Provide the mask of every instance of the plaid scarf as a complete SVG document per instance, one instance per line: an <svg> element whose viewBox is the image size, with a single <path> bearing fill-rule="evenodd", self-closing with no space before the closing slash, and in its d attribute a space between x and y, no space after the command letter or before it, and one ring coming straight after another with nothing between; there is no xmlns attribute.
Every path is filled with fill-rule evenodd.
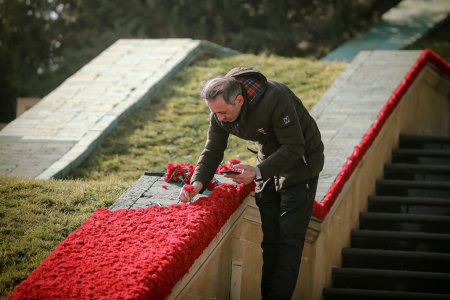
<svg viewBox="0 0 450 300"><path fill-rule="evenodd" d="M263 91L263 86L257 81L253 79L247 78L239 78L238 80L242 85L246 91L249 102L252 102L256 97L258 95Z"/></svg>

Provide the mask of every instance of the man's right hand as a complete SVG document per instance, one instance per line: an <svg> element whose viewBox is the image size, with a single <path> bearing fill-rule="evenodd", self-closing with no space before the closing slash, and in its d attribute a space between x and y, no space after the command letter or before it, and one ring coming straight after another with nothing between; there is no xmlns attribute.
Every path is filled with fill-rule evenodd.
<svg viewBox="0 0 450 300"><path fill-rule="evenodd" d="M192 201L193 197L194 197L203 189L203 185L200 181L196 181L192 184L194 187L195 191L193 192L187 192L182 188L179 195L179 200L184 203L186 203Z"/></svg>

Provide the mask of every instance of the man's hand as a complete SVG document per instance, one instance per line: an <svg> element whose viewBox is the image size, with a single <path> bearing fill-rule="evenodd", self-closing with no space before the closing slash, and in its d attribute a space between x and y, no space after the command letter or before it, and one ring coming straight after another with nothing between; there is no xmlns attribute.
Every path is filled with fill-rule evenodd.
<svg viewBox="0 0 450 300"><path fill-rule="evenodd" d="M234 168L241 171L242 173L237 175L233 175L229 174L225 175L225 177L232 179L234 182L247 184L251 182L255 179L256 175L255 169L253 166L242 164L236 164L238 165L234 165Z"/></svg>
<svg viewBox="0 0 450 300"><path fill-rule="evenodd" d="M179 200L184 203L186 203L192 201L192 198L198 194L203 188L203 184L199 181L195 181L192 185L194 186L195 191L193 192L187 192L182 188L179 195Z"/></svg>

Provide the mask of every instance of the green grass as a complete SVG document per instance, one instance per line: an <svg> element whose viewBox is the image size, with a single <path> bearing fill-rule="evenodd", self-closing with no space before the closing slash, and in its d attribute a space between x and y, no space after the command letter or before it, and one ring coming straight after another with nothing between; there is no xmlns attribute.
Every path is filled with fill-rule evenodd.
<svg viewBox="0 0 450 300"><path fill-rule="evenodd" d="M0 176L0 298L4 298L15 286L28 276L50 252L74 230L84 222L96 208L109 206L146 171L163 172L168 161L195 163L204 143L208 121L209 111L198 95L201 82L214 75L225 73L234 66L255 66L268 76L286 82L302 99L309 109L314 105L344 68L346 64L326 63L298 58L287 58L272 56L238 55L230 58L202 60L181 71L146 105L124 121L71 177L63 180L39 180ZM237 157L251 163L254 155L245 149L247 144L237 139L232 138L225 158Z"/></svg>

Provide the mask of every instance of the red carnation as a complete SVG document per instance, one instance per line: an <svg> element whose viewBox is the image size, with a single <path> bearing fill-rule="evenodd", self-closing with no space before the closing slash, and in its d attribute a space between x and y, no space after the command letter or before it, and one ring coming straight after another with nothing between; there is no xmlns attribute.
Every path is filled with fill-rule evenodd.
<svg viewBox="0 0 450 300"><path fill-rule="evenodd" d="M195 192L195 189L193 185L185 185L184 184L183 189L185 192L189 192L190 193Z"/></svg>
<svg viewBox="0 0 450 300"><path fill-rule="evenodd" d="M209 183L207 189L212 191L217 184L216 180L214 179L212 179Z"/></svg>
<svg viewBox="0 0 450 300"><path fill-rule="evenodd" d="M231 166L236 165L236 164L240 164L240 160L238 159L233 158L229 160L230 167Z"/></svg>

